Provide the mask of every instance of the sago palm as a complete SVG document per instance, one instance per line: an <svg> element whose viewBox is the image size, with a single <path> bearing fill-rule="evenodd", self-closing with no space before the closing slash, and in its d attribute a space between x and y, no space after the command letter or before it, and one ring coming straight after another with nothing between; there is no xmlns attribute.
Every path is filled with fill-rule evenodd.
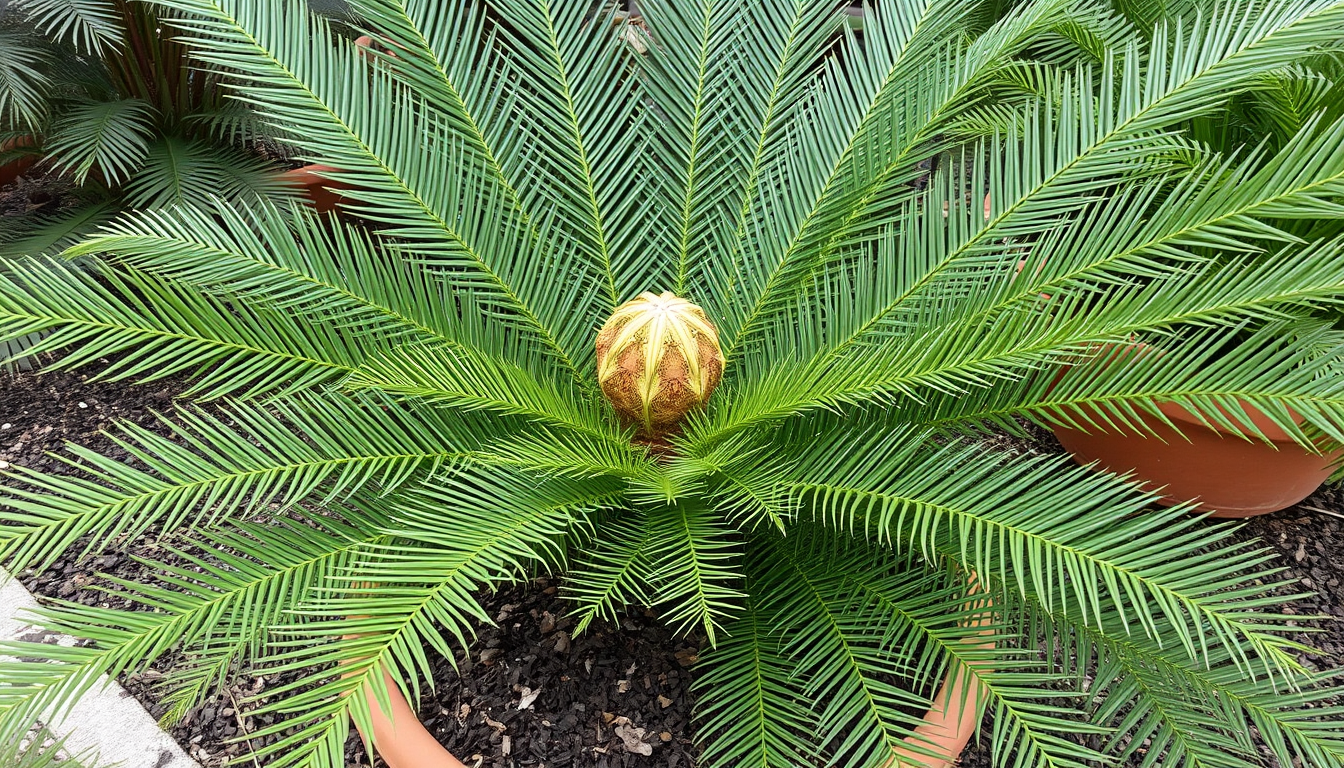
<svg viewBox="0 0 1344 768"><path fill-rule="evenodd" d="M294 195L279 180L278 167L255 151L259 127L250 109L226 97L218 73L192 66L185 48L166 33L159 9L138 0L15 0L0 7L0 163L25 155L40 157L52 174L63 176L80 186L85 203L54 215L11 217L0 226L0 255L55 253L114 218L118 211L182 204L207 205L215 199L249 201L264 197L278 202Z"/></svg>
<svg viewBox="0 0 1344 768"><path fill-rule="evenodd" d="M154 583L120 585L140 612L54 605L41 623L90 641L73 647L11 645L0 673L0 711L10 732L97 681L176 649L188 660L166 692L181 713L240 667L301 675L264 706L279 716L261 758L280 766L341 766L351 722L366 725L389 674L414 702L437 653L452 658L470 644L481 593L544 571L562 575L579 626L614 617L628 604L652 605L674 629L701 635L697 730L704 766L881 766L928 752L913 732L943 679L961 674L969 694L939 705L988 710L996 766L1080 766L1120 759L1165 766L1344 765L1344 738L1328 675L1305 669L1276 606L1268 554L1179 509L1156 512L1129 481L1054 458L1004 454L978 440L987 429L1021 430L1021 419L1130 430L1169 400L1255 430L1242 404L1251 403L1313 450L1344 441L1344 346L1338 333L1309 319L1344 289L1344 239L1302 240L1275 222L1344 212L1344 123L1310 120L1282 149L1220 154L1179 129L1308 54L1340 44L1344 0L1230 2L1192 21L1140 32L1102 6L1065 0L983 5L975 0L881 0L854 33L834 0L645 0L637 24L612 8L553 0L360 0L354 4L383 49L376 55L337 38L297 0L164 0L204 62L235 74L236 93L349 186L343 220L262 206L131 214L69 253L94 260L96 273L33 259L5 263L0 281L0 328L6 337L45 331L42 348L115 379L194 375L193 397L214 403L165 420L170 437L127 424L118 432L128 463L72 447L73 476L14 470L0 513L0 552L11 569L43 566L70 548L95 552L147 534L174 534L205 548L158 567ZM1101 352L1139 340L1157 349L1117 371Z"/></svg>

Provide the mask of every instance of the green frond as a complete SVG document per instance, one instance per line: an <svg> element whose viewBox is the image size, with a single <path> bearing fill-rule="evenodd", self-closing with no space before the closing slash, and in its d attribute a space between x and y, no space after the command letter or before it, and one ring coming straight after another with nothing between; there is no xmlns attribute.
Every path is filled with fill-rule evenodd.
<svg viewBox="0 0 1344 768"><path fill-rule="evenodd" d="M284 125L300 151L340 170L354 187L344 192L350 210L385 225L387 233L400 238L403 255L443 271L457 287L474 289L500 321L527 333L577 379L579 348L587 348L595 317L570 310L571 304L594 287L585 272L586 261L564 250L572 246L559 232L542 232L539 240L481 151L478 138L456 120L421 108L422 98L348 42L334 40L326 22L310 14L302 0L262 4L232 0L172 0L163 4L184 16L175 22L205 61L236 73L238 96L255 107L269 122ZM388 109L402 117L390 121Z"/></svg>
<svg viewBox="0 0 1344 768"><path fill-rule="evenodd" d="M920 293L940 284L943 272L984 257L984 248L1003 253L1002 238L1027 239L1047 234L1098 198L1099 191L1114 183L1118 176L1150 171L1154 145L1147 139L1197 115L1216 109L1232 94L1250 89L1261 75L1293 61L1305 48L1333 41L1332 27L1344 20L1344 8L1334 2L1302 2L1261 7L1259 2L1226 7L1215 17L1168 37L1164 31L1153 43L1149 62L1132 43L1122 57L1108 59L1101 69L1099 84L1094 88L1090 71L1081 69L1077 82L1066 86L1061 111L1032 107L1023 114L1025 136L1021 153L994 152L986 169L972 168L974 178L989 177L987 189L975 181L968 192L977 205L951 205L948 226L955 244L951 249L934 240L941 257L916 269L902 268L910 276L878 294L870 317L859 319L856 335L873 328ZM847 268L864 243L890 236L893 221L911 220L921 211L936 210L935 205L904 205L901 196L884 195L877 198L894 213L872 210L856 220L864 226L846 234L851 247L837 249L838 262L822 270ZM927 233L941 229L937 215L924 215L921 224ZM785 346L777 342L753 368L768 369L776 356L771 349ZM988 193L992 206L987 221L981 216L978 201ZM926 245L908 231L900 235L916 248ZM961 200L962 186L959 181L947 199ZM1093 93L1106 94L1099 103Z"/></svg>
<svg viewBox="0 0 1344 768"><path fill-rule="evenodd" d="M1335 257L1344 240L1286 251L1281 258L1249 266L1245 261L1211 262L1165 272L1145 284L1113 286L1105 301L1093 307L1091 293L1053 296L1045 307L1021 304L987 316L965 309L997 297L992 291L979 291L968 300L956 295L920 312L915 327L891 328L890 337L870 346L854 345L840 354L820 354L808 361L782 361L761 379L731 393L712 415L692 422L686 443L699 453L740 430L805 412L873 401L913 405L936 393L959 394L1016 380L1034 371L1068 364L1093 353L1102 344L1125 344L1142 332L1165 334L1185 324L1236 329L1249 322L1260 324L1285 317L1284 306L1333 301L1344 282L1339 260ZM1011 262L998 256L999 285L1013 282Z"/></svg>
<svg viewBox="0 0 1344 768"><path fill-rule="evenodd" d="M817 752L810 737L818 722L812 704L801 689L799 669L787 652L788 637L780 635L749 597L739 617L727 625L726 637L713 649L705 653L697 669L697 717L704 749L700 758L706 765L728 765L756 768L789 768L810 763Z"/></svg>
<svg viewBox="0 0 1344 768"><path fill-rule="evenodd" d="M630 605L652 605L655 601L653 591L648 585L652 575L649 554L653 533L648 514L639 510L621 510L611 519L600 524L594 535L595 545L577 559L562 587L562 593L573 605L569 613L576 621L575 633L582 633L596 618L616 623L622 609Z"/></svg>
<svg viewBox="0 0 1344 768"><path fill-rule="evenodd" d="M1105 761L1104 755L1070 739L1079 735L1100 735L1109 733L1106 729L1087 723L1077 709L1088 693L1066 675L1054 670L1052 663L1018 647L1020 632L1011 617L992 618L988 612L979 615L966 605L958 612L948 610L960 593L965 594L964 582L948 586L953 592L927 590L910 594L907 577L884 577L880 561L868 556L847 569L854 587L889 613L896 639L888 641L922 649L916 669L924 675L924 686L957 670L971 680L995 722L990 742L998 764L1007 764L1010 753L1018 766L1085 768ZM983 603L986 607L1004 604L988 596ZM945 702L945 706L966 707L966 702ZM1046 692L1059 703L1046 701Z"/></svg>
<svg viewBox="0 0 1344 768"><path fill-rule="evenodd" d="M212 526L227 519L240 519L275 502L282 509L311 498L321 504L337 501L368 485L388 492L415 476L432 472L465 456L490 429L479 421L416 413L379 398L361 400L327 396L302 396L265 407L237 402L224 409L224 418L202 411L187 411L165 424L174 431L168 438L133 424L122 424L113 439L139 462L142 468L130 466L74 445L68 461L81 472L74 476L48 475L17 466L6 473L26 485L6 488L0 500L0 522L4 523L0 557L14 567L44 566L84 536L92 536L84 549L91 552L119 537L136 537L155 525L167 528Z"/></svg>
<svg viewBox="0 0 1344 768"><path fill-rule="evenodd" d="M123 99L114 101L82 103L66 108L53 123L43 149L59 170L72 174L77 184L83 184L94 170L109 186L118 186L137 173L149 155L149 142L155 129L153 107L147 102L137 99Z"/></svg>
<svg viewBox="0 0 1344 768"><path fill-rule="evenodd" d="M417 542L366 547L336 584L300 612L318 621L290 630L271 660L273 671L304 670L302 681L270 691L277 699L257 712L283 714L274 725L254 732L253 736L282 735L278 741L257 752L258 757L275 756L272 765L341 768L344 758L343 745L351 717L367 731L371 712L363 695L345 695L371 686L377 700L385 705L387 685L398 685L412 702L419 699L419 679L430 674L427 647L452 660L455 645L463 648L473 634L472 623L490 620L476 602L477 591L515 580L533 566L549 567L565 559L558 546L569 529L586 526L586 516L618 499L614 487L561 481L537 482L497 474L466 471L441 475L410 494L402 494L395 505L391 533ZM340 664L341 676L333 675L331 664Z"/></svg>
<svg viewBox="0 0 1344 768"><path fill-rule="evenodd" d="M907 647L892 635L888 616L865 595L857 594L847 582L848 572L833 566L845 554L845 545L828 536L753 540L749 569L769 634L781 644L779 653L794 668L787 685L811 704L815 726L809 740L824 753L826 763L873 767L889 764L894 750L907 746L924 711L930 707L933 691L892 682L891 676L921 676L917 666L919 649ZM903 576L907 595L927 590L937 594L947 594L916 573ZM766 733L782 740L799 725L773 721ZM884 572L894 575L891 560Z"/></svg>
<svg viewBox="0 0 1344 768"><path fill-rule="evenodd" d="M12 225L12 230L0 236L0 260L19 260L29 256L56 256L112 220L117 212L115 204L104 202L85 205L53 215L28 218Z"/></svg>
<svg viewBox="0 0 1344 768"><path fill-rule="evenodd" d="M629 163L629 157L643 155L640 81L632 76L634 54L611 3L599 3L595 10L584 3L558 3L551 0L496 0L494 10L509 21L497 30L512 76L500 82L511 85L505 97L517 104L519 140L530 140L533 196L544 192L548 198L537 222L542 229L561 228L580 245L570 257L589 263L600 281L590 289L601 301L575 296L570 312L604 314L648 285L640 265L646 263L646 225L641 216L651 185L643 172ZM627 280L618 285L618 274Z"/></svg>
<svg viewBox="0 0 1344 768"><path fill-rule="evenodd" d="M70 756L65 738L57 738L51 731L44 727L38 727L29 733L27 739L12 739L6 744L0 746L0 762L12 768L97 768L97 757L92 752Z"/></svg>
<svg viewBox="0 0 1344 768"><path fill-rule="evenodd" d="M139 209L162 208L179 205L206 207L218 199L251 203L261 200L283 201L294 197L294 190L281 179L275 166L267 161L238 150L230 151L217 146L166 135L149 148L143 163L127 181L124 191L127 206Z"/></svg>
<svg viewBox="0 0 1344 768"><path fill-rule="evenodd" d="M732 266L724 259L733 252L750 205L768 168L771 145L791 114L810 97L809 83L827 43L839 35L842 16L839 2L790 2L786 0L754 4L647 2L639 7L651 38L641 64L649 71L650 95L658 106L653 147L665 177L661 182L664 208L644 211L645 219L666 230L655 249L659 254L657 270L644 277L645 284L666 285L676 293L723 290L717 283Z"/></svg>
<svg viewBox="0 0 1344 768"><path fill-rule="evenodd" d="M736 297L720 311L728 356L760 331L762 323L792 297L816 265L818 257L858 221L883 222L883 212L914 193L908 184L920 174L916 164L941 150L934 140L944 123L977 99L987 74L1003 64L1050 21L1051 13L1064 3L1037 2L1007 16L963 51L956 43L975 4L952 0L937 2L908 2L879 6L865 22L861 73L842 69L819 88L818 109L847 108L844 121L833 115L816 118L848 128L829 150L837 153L831 163L808 170L808 181L817 188L801 196L790 171L775 178L767 189L788 189L800 198L788 202L796 208L787 211L762 208L752 216L770 216L769 222L751 222L747 231L763 226L784 229L759 239L761 253L747 241L732 279L742 281ZM833 89L847 97L843 103L823 101ZM843 93L850 88L870 92Z"/></svg>
<svg viewBox="0 0 1344 768"><path fill-rule="evenodd" d="M61 708L107 677L145 668L167 650L206 648L217 654L225 643L230 658L245 658L256 653L264 633L350 563L358 548L382 540L377 521L348 514L345 523L315 518L309 524L289 523L273 528L246 525L221 533L220 543L210 542L208 558L177 551L191 566L154 565L155 584L118 581L121 594L142 608L138 610L117 610L63 602L36 614L37 625L54 632L75 634L92 642L73 646L16 641L3 643L5 657L41 657L46 663L0 662L4 681L0 686L0 736L12 736L12 728L52 707ZM237 546L255 558L216 548Z"/></svg>
<svg viewBox="0 0 1344 768"><path fill-rule="evenodd" d="M83 53L100 56L113 52L123 45L125 31L115 4L109 0L13 0L14 10L26 13L26 20L43 35L59 41L70 43Z"/></svg>
<svg viewBox="0 0 1344 768"><path fill-rule="evenodd" d="M1035 598L1020 604L1008 595L1001 603L1017 617L1026 633L1061 660L1062 672L1090 682L1090 720L1110 730L1109 751L1143 766L1261 766L1258 748L1251 740L1248 725L1253 725L1281 765L1302 764L1328 768L1344 764L1344 746L1331 720L1340 712L1332 701L1340 692L1331 673L1302 673L1286 681L1245 669L1226 653L1212 647L1208 658L1193 664L1181 648L1165 647L1152 637L1127 631L1123 617L1107 609L1099 622L1074 608L1046 610ZM1135 755L1140 744L1148 749L1141 762ZM1266 607L1279 603L1278 599L1262 600Z"/></svg>
<svg viewBox="0 0 1344 768"><path fill-rule="evenodd" d="M1263 553L1244 545L1209 550L1220 531L1204 529L1181 508L1136 514L1153 500L1120 478L1067 464L1060 457L1009 459L956 443L934 451L875 429L867 440L852 430L839 431L850 450L839 452L830 441L821 441L812 456L802 459L792 488L819 521L926 555L947 554L992 584L1013 587L1051 606L1075 606L1083 616L1100 622L1104 609L1117 611L1128 630L1177 643L1192 659L1201 660L1211 652L1228 653L1245 669L1257 658L1269 674L1294 671L1299 665L1286 642L1275 635L1272 626L1258 621L1254 606L1235 592L1222 594L1226 586L1245 586L1251 578L1245 574L1266 559ZM1170 630L1159 634L1157 621L1165 621Z"/></svg>
<svg viewBox="0 0 1344 768"><path fill-rule="evenodd" d="M295 391L341 379L354 371L368 354L361 339L343 336L337 328L316 325L283 313L211 297L146 274L86 263L75 269L43 259L0 262L0 341L40 333L47 334L28 353L65 352L52 368L75 368L115 354L119 360L99 373L104 378L148 381L189 372L198 378L193 391L208 399L235 392L253 395L269 391Z"/></svg>
<svg viewBox="0 0 1344 768"><path fill-rule="evenodd" d="M577 388L564 381L554 382L538 378L522 367L470 349L438 345L404 345L368 360L347 379L346 386L356 390L377 390L397 396L450 407L522 416L541 423L573 430L599 438L612 438L620 434L602 415L594 402L578 396Z"/></svg>
<svg viewBox="0 0 1344 768"><path fill-rule="evenodd" d="M647 452L624 440L607 435L596 435L552 429L542 426L502 438L487 445L472 455L473 461L494 466L508 466L522 472L534 472L542 475L581 478L595 478L607 476L658 483L659 469Z"/></svg>
<svg viewBox="0 0 1344 768"><path fill-rule="evenodd" d="M1048 424L1092 431L1151 436L1150 419L1182 433L1185 429L1161 409L1163 405L1179 405L1210 429L1267 440L1266 426L1252 418L1247 406L1255 408L1287 437L1310 451L1322 451L1322 436L1344 443L1344 395L1338 387L1338 355L1344 351L1336 334L1320 327L1305 326L1293 333L1272 327L1256 332L1208 332L1154 340L1150 347L1116 347L1091 356L1057 375L973 395L959 402L937 397L922 415L935 425L966 425L979 421L1003 424L1017 414Z"/></svg>
<svg viewBox="0 0 1344 768"><path fill-rule="evenodd" d="M703 631L710 645L715 645L726 622L738 612L743 594L740 590L742 576L740 563L742 543L714 514L695 502L681 501L648 511L648 541L643 552L648 561L649 579L664 618L680 632Z"/></svg>
<svg viewBox="0 0 1344 768"><path fill-rule="evenodd" d="M0 29L0 129L16 129L35 130L44 123L48 115L48 105L45 98L50 81L44 71L49 54L28 36L15 29Z"/></svg>
<svg viewBox="0 0 1344 768"><path fill-rule="evenodd" d="M443 282L378 247L378 242L364 230L313 214L296 205L284 210L269 203L231 204L218 201L206 208L176 208L170 211L147 211L123 217L65 254L69 257L106 253L105 259L212 293L236 296L317 322L333 322L387 349L409 342L456 343L458 315L451 307L451 293Z"/></svg>

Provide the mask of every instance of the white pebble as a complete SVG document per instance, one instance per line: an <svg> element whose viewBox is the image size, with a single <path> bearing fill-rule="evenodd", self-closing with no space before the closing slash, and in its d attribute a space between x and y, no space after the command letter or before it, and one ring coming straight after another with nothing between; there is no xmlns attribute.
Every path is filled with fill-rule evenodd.
<svg viewBox="0 0 1344 768"><path fill-rule="evenodd" d="M0 470L4 470L9 468L10 464L9 463L4 461L0 461Z"/></svg>
<svg viewBox="0 0 1344 768"><path fill-rule="evenodd" d="M0 430L7 430L11 429L13 425L10 423L4 423L0 425Z"/></svg>
<svg viewBox="0 0 1344 768"><path fill-rule="evenodd" d="M82 409L88 408L88 404L82 401L78 403L78 407Z"/></svg>

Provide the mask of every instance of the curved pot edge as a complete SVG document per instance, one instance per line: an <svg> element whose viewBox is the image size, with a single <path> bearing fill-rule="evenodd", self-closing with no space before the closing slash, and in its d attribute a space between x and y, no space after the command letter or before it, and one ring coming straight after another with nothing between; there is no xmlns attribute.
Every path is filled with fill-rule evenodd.
<svg viewBox="0 0 1344 768"><path fill-rule="evenodd" d="M962 663L951 669L933 700L934 706L924 715L922 724L916 727L914 735L903 740L912 748L897 747L888 768L953 768L980 724L979 712L980 686L971 684L972 670ZM390 713L384 711L367 683L362 692L369 704L373 721L373 734L360 732L366 743L371 744L389 768L466 768L464 763L447 751L419 720L389 673L383 672L391 707ZM973 572L968 579L971 594L982 591ZM991 621L987 615L975 621L975 626L987 626ZM992 641L975 646L982 649L994 647ZM954 702L965 703L949 712L949 705ZM941 757L933 758L923 752L935 751ZM988 601L983 601L975 608L988 607ZM991 630L983 630L980 635L990 634Z"/></svg>
<svg viewBox="0 0 1344 768"><path fill-rule="evenodd" d="M319 212L327 213L336 210L342 196L338 191L349 186L329 177L339 172L337 168L321 164L309 164L281 172L279 176L282 181L298 189L307 196Z"/></svg>
<svg viewBox="0 0 1344 768"><path fill-rule="evenodd" d="M5 186L24 174L36 164L38 157L20 157L0 165L0 186ZM32 146L34 142L31 138L21 136L0 142L0 151L6 151L19 147Z"/></svg>

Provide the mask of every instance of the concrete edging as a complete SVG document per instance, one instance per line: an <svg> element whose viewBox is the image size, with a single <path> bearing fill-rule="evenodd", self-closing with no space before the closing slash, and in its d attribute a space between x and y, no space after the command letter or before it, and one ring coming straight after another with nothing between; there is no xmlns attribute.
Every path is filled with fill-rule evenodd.
<svg viewBox="0 0 1344 768"><path fill-rule="evenodd" d="M95 753L98 765L116 765L120 768L200 768L156 722L134 697L117 683L104 677L102 684L96 684L83 694L64 716L56 719L44 717L44 724L59 737L65 737L68 750L71 754ZM0 640L15 640L34 629L22 616L40 607L34 597L6 571L0 568ZM64 645L75 641L67 636L56 636L47 641Z"/></svg>

